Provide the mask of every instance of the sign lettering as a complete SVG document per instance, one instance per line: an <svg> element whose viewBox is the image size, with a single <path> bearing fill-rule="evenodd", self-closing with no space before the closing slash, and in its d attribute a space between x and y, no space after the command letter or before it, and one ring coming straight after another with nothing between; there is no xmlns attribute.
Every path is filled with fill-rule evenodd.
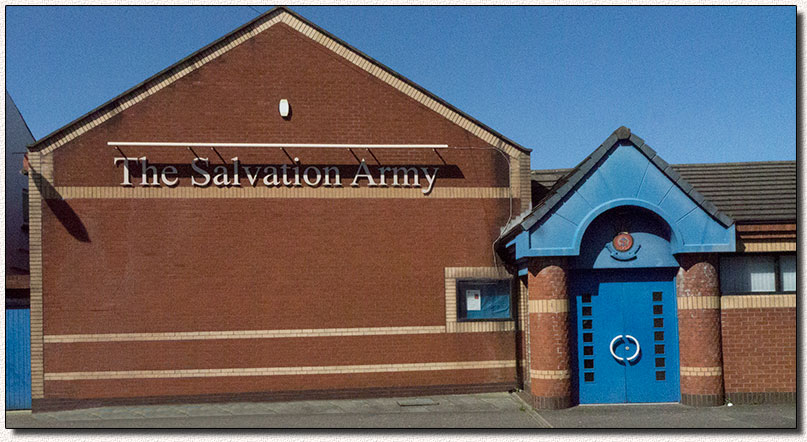
<svg viewBox="0 0 807 442"><path fill-rule="evenodd" d="M191 173L191 185L197 187L206 187L211 185L219 187L242 187L241 176L246 177L246 182L253 187L262 184L268 187L303 187L342 187L342 172L339 166L301 166L299 158L295 158L292 165L284 164L277 166L254 166L242 165L237 156L231 159L231 164L211 165L209 158L195 157L190 165ZM366 187L388 187L421 188L423 195L428 195L433 189L439 168L435 167L402 166L388 167L379 166L374 174L363 159L353 177L348 177L351 187L359 187L366 183ZM159 167L149 163L147 158L143 156L138 158L124 157L114 157L114 166L122 165L123 175L121 186L130 187L137 185L145 187L174 187L179 184L178 169L173 165L163 165ZM132 170L136 165L140 171L139 182L134 182L137 178Z"/></svg>

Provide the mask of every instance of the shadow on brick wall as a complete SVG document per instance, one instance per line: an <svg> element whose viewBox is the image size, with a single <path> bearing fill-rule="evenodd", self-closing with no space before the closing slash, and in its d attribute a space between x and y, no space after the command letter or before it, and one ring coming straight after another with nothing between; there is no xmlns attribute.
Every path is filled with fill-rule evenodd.
<svg viewBox="0 0 807 442"><path fill-rule="evenodd" d="M71 236L82 242L91 242L85 226L79 217L69 204L43 176L32 168L29 173L33 174L34 181L38 188L48 207Z"/></svg>

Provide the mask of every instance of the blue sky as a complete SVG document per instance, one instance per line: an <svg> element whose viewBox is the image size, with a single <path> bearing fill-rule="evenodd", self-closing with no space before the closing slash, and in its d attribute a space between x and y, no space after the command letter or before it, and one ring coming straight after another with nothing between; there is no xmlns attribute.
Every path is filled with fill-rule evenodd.
<svg viewBox="0 0 807 442"><path fill-rule="evenodd" d="M327 7L299 6L291 9L513 140L532 149L532 168L573 167L622 124L629 127L671 163L689 163L796 159L796 7ZM37 140L257 16L269 7L10 7L6 7L6 86Z"/></svg>

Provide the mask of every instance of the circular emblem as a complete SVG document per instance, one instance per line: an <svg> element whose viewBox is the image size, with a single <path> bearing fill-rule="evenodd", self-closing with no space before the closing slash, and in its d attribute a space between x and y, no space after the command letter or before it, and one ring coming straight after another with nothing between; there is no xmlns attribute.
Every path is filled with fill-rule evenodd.
<svg viewBox="0 0 807 442"><path fill-rule="evenodd" d="M631 235L627 232L621 232L615 236L612 242L614 249L620 252L624 252L629 250L633 245L633 239Z"/></svg>

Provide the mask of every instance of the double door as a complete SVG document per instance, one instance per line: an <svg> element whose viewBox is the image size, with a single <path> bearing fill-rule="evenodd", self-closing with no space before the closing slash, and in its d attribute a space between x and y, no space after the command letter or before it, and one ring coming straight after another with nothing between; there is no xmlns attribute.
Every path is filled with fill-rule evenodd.
<svg viewBox="0 0 807 442"><path fill-rule="evenodd" d="M576 325L573 336L577 343L576 362L576 378L580 404L607 403L676 402L680 400L678 339L674 269L639 269L634 270L591 270L578 272L573 276L571 287L573 320Z"/></svg>

